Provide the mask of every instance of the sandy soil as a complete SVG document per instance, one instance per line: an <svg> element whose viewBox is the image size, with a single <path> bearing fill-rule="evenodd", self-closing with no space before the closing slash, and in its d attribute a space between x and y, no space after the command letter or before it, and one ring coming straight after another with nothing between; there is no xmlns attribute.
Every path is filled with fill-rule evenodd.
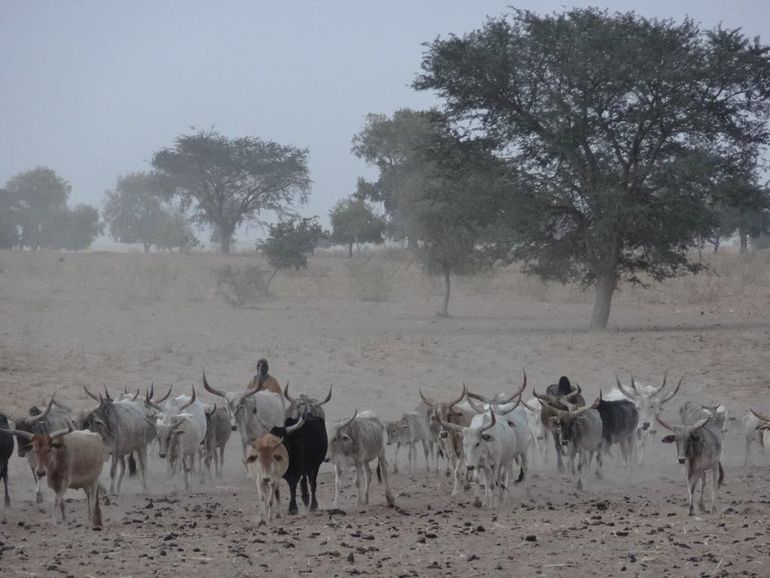
<svg viewBox="0 0 770 578"><path fill-rule="evenodd" d="M614 383L613 371L657 383L666 368L676 378L686 374L684 386L665 414L674 422L679 404L691 398L724 403L735 417L754 407L770 412L765 358L770 339L768 259L723 256L713 261L713 272L701 278L675 281L655 290L626 290L616 298L609 332L585 332L591 297L575 288L546 287L509 269L493 277L458 281L453 297L451 319L437 318L440 287L401 255L385 254L371 262L386 290L386 302L363 301L360 275L339 256L316 256L307 271L275 278L272 298L244 310L228 306L217 294L212 271L226 263L248 266L254 258L204 255L27 254L0 252L0 410L16 416L33 403L44 404L51 393L78 410L92 405L80 386L132 389L173 384L178 391L199 383L202 366L214 386L232 391L245 385L259 356L269 358L272 373L295 390L320 396L334 383L329 420L341 419L360 407L392 420L417 405L417 386L438 399L456 395L463 381L486 393L513 388L525 367L531 383L540 390L564 373L582 385L589 399ZM14 456L11 466L12 509L0 509L0 569L3 575L263 575L421 575L665 576L770 575L768 456L756 453L748 473L743 472L743 441L738 422L732 422L724 454L726 482L722 489L720 515L686 516L686 489L672 447L655 443L644 468L628 480L620 465L608 463L603 480L592 480L582 493L549 462L533 468L528 492L516 486L504 506L493 512L472 507L469 494L451 500L447 477L425 472L422 460L415 474L391 476L398 508L387 509L382 488L373 484L371 506L359 512L349 479L340 511L284 517L269 528L257 527L256 491L240 466L238 442L231 440L224 479L196 485L191 493L170 494L164 467L155 457L150 478L151 496L143 496L138 480L125 481L122 495L103 508L106 524L100 533L87 528L83 493L71 491L67 527L55 524L50 490L42 509L36 507L27 463ZM318 494L322 508L330 503L333 479L325 469Z"/></svg>

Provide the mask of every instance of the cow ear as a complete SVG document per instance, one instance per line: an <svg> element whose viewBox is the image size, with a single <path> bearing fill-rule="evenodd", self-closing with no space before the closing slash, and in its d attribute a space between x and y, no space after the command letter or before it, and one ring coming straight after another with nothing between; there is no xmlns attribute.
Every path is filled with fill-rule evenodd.
<svg viewBox="0 0 770 578"><path fill-rule="evenodd" d="M663 444L664 443L673 443L675 440L675 435L667 435L661 440Z"/></svg>
<svg viewBox="0 0 770 578"><path fill-rule="evenodd" d="M491 435L486 433L481 435L482 439L487 442L490 442L494 440L494 437Z"/></svg>
<svg viewBox="0 0 770 578"><path fill-rule="evenodd" d="M353 440L346 434L342 434L342 437L344 440L351 441Z"/></svg>
<svg viewBox="0 0 770 578"><path fill-rule="evenodd" d="M408 423L400 426L400 429L408 429L409 427Z"/></svg>
<svg viewBox="0 0 770 578"><path fill-rule="evenodd" d="M175 429L171 431L176 435L180 435L184 433L184 430L181 430Z"/></svg>

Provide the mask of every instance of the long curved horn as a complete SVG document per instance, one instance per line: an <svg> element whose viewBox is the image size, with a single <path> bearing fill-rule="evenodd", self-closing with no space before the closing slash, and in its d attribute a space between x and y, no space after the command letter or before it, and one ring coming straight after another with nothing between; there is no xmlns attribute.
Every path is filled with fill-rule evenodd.
<svg viewBox="0 0 770 578"><path fill-rule="evenodd" d="M582 393L582 389L580 385L576 383L576 389L563 397L560 399L569 401L573 398L581 395Z"/></svg>
<svg viewBox="0 0 770 578"><path fill-rule="evenodd" d="M616 372L615 376L616 378L616 384L619 390L624 395L629 399L633 400L636 399L637 395L629 390L624 386L622 384Z"/></svg>
<svg viewBox="0 0 770 578"><path fill-rule="evenodd" d="M52 439L54 439L60 437L69 433L73 431L71 426L66 428L57 430L49 434Z"/></svg>
<svg viewBox="0 0 770 578"><path fill-rule="evenodd" d="M332 385L330 385L329 391L326 398L322 401L318 403L319 406L323 405L327 403L331 400L332 396Z"/></svg>
<svg viewBox="0 0 770 578"><path fill-rule="evenodd" d="M529 411L533 413L540 413L540 410L536 409L528 404L528 403L520 399L521 405L522 405Z"/></svg>
<svg viewBox="0 0 770 578"><path fill-rule="evenodd" d="M509 409L506 410L500 413L500 415L507 415L511 413L519 406L522 401L520 394L515 404Z"/></svg>
<svg viewBox="0 0 770 578"><path fill-rule="evenodd" d="M20 430L12 429L8 429L0 428L0 432L8 433L8 434L21 436L27 439L33 439L33 434L29 432Z"/></svg>
<svg viewBox="0 0 770 578"><path fill-rule="evenodd" d="M212 387L208 384L204 369L203 374L203 384L205 389L210 393L217 396L227 399L226 395L223 392Z"/></svg>
<svg viewBox="0 0 770 578"><path fill-rule="evenodd" d="M242 399L255 395L257 393L263 389L259 387L248 391L244 394ZM288 383L287 381L287 385L288 387Z"/></svg>
<svg viewBox="0 0 770 578"><path fill-rule="evenodd" d="M603 401L602 396L602 391L600 388L599 392L599 396L598 397L590 407L595 410L602 402Z"/></svg>
<svg viewBox="0 0 770 578"><path fill-rule="evenodd" d="M553 396L546 394L542 394L544 395L538 394L533 388L533 396L540 401L551 407L553 407L561 401Z"/></svg>
<svg viewBox="0 0 770 578"><path fill-rule="evenodd" d="M444 422L438 415L438 411L434 408L434 414L438 423L445 429L461 433L465 430L465 427L456 424Z"/></svg>
<svg viewBox="0 0 770 578"><path fill-rule="evenodd" d="M661 393L662 391L665 387L667 380L667 372L668 371L664 372L664 376L662 384L659 386L651 396L655 396Z"/></svg>
<svg viewBox="0 0 770 578"><path fill-rule="evenodd" d="M112 399L106 385L104 385L105 394L106 398L108 401L112 401Z"/></svg>
<svg viewBox="0 0 770 578"><path fill-rule="evenodd" d="M434 408L436 404L436 402L431 399L425 397L421 390L421 385L418 389L420 397L425 404L432 408Z"/></svg>
<svg viewBox="0 0 770 578"><path fill-rule="evenodd" d="M98 397L88 390L88 388L84 385L83 384L83 388L86 394L90 397L95 401L98 402L100 401Z"/></svg>
<svg viewBox="0 0 770 578"><path fill-rule="evenodd" d="M765 422L770 422L770 416L767 416L759 413L752 409L751 408L751 413L756 417L761 420Z"/></svg>
<svg viewBox="0 0 770 578"><path fill-rule="evenodd" d="M471 398L469 395L468 400L468 401L471 406L476 412L480 414L485 412L486 410L483 405L477 404L479 403L475 400L478 398Z"/></svg>
<svg viewBox="0 0 770 578"><path fill-rule="evenodd" d="M489 413L490 411L491 419L491 423L481 429L480 429L478 433L481 434L490 429L496 424L496 419L495 414L490 407Z"/></svg>
<svg viewBox="0 0 770 578"><path fill-rule="evenodd" d="M158 404L165 402L170 396L172 392L173 388L173 384L172 384L166 394L166 395L159 399L154 401Z"/></svg>
<svg viewBox="0 0 770 578"><path fill-rule="evenodd" d="M192 395L190 401L180 407L179 410L180 413L195 403L196 399L196 392L194 386L192 388Z"/></svg>
<svg viewBox="0 0 770 578"><path fill-rule="evenodd" d="M154 397L154 382L151 382L151 386L149 391L148 394L148 398L151 399Z"/></svg>
<svg viewBox="0 0 770 578"><path fill-rule="evenodd" d="M656 419L661 426L670 431L675 431L674 427L671 426L663 420L660 416L656 416Z"/></svg>
<svg viewBox="0 0 770 578"><path fill-rule="evenodd" d="M338 426L338 430L349 425L350 424L356 419L358 413L358 409L356 409L352 417L348 420Z"/></svg>
<svg viewBox="0 0 770 578"><path fill-rule="evenodd" d="M295 398L293 398L289 395L288 390L289 386L289 382L287 379L287 382L283 392L286 399L291 402L295 402Z"/></svg>
<svg viewBox="0 0 770 578"><path fill-rule="evenodd" d="M491 400L479 394L468 391L467 390L466 395L466 396L469 400L472 399L480 401L480 402L488 404L491 403Z"/></svg>
<svg viewBox="0 0 770 578"><path fill-rule="evenodd" d="M661 406L669 401L676 395L680 388L683 382L684 378L684 376L682 376L674 390L672 391L663 398L660 403Z"/></svg>
<svg viewBox="0 0 770 578"><path fill-rule="evenodd" d="M137 389L135 394L131 400L132 401L136 401L139 396L140 392L139 389Z"/></svg>
<svg viewBox="0 0 770 578"><path fill-rule="evenodd" d="M454 400L449 403L449 408L450 410L461 401L466 396L467 390L465 383L463 383L463 388L460 396Z"/></svg>
<svg viewBox="0 0 770 578"><path fill-rule="evenodd" d="M573 416L577 416L582 414L588 411L595 409L593 406L584 406L569 411Z"/></svg>
<svg viewBox="0 0 770 578"><path fill-rule="evenodd" d="M701 428L709 421L710 417L707 417L700 420L691 426L690 427L690 431L693 431Z"/></svg>
<svg viewBox="0 0 770 578"><path fill-rule="evenodd" d="M55 392L51 397L51 398L45 410L40 414L29 419L28 421L38 421L46 418L49 413L54 402Z"/></svg>
<svg viewBox="0 0 770 578"><path fill-rule="evenodd" d="M296 424L295 424L285 428L286 430L286 434L288 435L299 429L303 427L305 423L305 416L304 413Z"/></svg>

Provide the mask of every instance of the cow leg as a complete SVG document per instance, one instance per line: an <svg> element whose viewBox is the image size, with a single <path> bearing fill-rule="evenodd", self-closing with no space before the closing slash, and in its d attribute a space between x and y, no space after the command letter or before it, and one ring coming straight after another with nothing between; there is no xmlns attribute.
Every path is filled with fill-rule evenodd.
<svg viewBox="0 0 770 578"><path fill-rule="evenodd" d="M414 469L416 466L416 445L414 441L410 440L408 448L409 450L409 471L410 475L414 473Z"/></svg>
<svg viewBox="0 0 770 578"><path fill-rule="evenodd" d="M718 513L718 488L719 484L718 480L719 476L719 462L717 462L716 466L712 467L712 506L711 513L714 514ZM705 475L704 477L704 483L705 481Z"/></svg>
<svg viewBox="0 0 770 578"><path fill-rule="evenodd" d="M431 462L429 458L429 453L432 459L432 444L429 445L427 440L423 439L421 441L423 448L426 465L426 469L429 473L431 470Z"/></svg>
<svg viewBox="0 0 770 578"><path fill-rule="evenodd" d="M289 515L298 514L298 508L296 500L296 489L298 481L298 477L292 476L286 479L289 486L290 500L288 511Z"/></svg>
<svg viewBox="0 0 770 578"><path fill-rule="evenodd" d="M360 506L364 505L364 497L362 487L365 483L365 479L364 469L362 465L357 463L355 467L356 467L356 474L355 481L357 493L357 504Z"/></svg>
<svg viewBox="0 0 770 578"><path fill-rule="evenodd" d="M700 482L701 484L699 501L698 506L700 512L706 512L704 499L706 480L706 471L704 470L700 475Z"/></svg>
<svg viewBox="0 0 770 578"><path fill-rule="evenodd" d="M309 480L311 495L310 511L315 513L318 509L318 505L316 497L317 478L319 466L314 466L311 471Z"/></svg>
<svg viewBox="0 0 770 578"><path fill-rule="evenodd" d="M149 489L146 482L147 456L147 452L146 447L142 447L136 452L139 470L143 491L145 493L149 493Z"/></svg>
<svg viewBox="0 0 770 578"><path fill-rule="evenodd" d="M3 467L3 475L2 475L4 483L4 504L6 508L10 507L11 505L8 488L8 462L6 461Z"/></svg>
<svg viewBox="0 0 770 578"><path fill-rule="evenodd" d="M60 511L60 516L59 523L66 523L65 502L63 498L66 489L66 484L63 490L57 494L58 503Z"/></svg>
<svg viewBox="0 0 770 578"><path fill-rule="evenodd" d="M121 456L120 460L119 469L118 479L117 484L116 495L120 494L121 487L123 478L124 478L126 467L125 456ZM130 453L129 456L130 458Z"/></svg>
<svg viewBox="0 0 770 578"><path fill-rule="evenodd" d="M225 446L223 445L219 447L219 452L218 471L217 475L219 479L221 479L223 474L223 469L225 450Z"/></svg>
<svg viewBox="0 0 770 578"><path fill-rule="evenodd" d="M393 474L397 474L398 472L398 455L400 448L402 444L398 442L397 441L394 456Z"/></svg>
<svg viewBox="0 0 770 578"><path fill-rule="evenodd" d="M558 434L554 429L551 432L554 443L557 460L557 468L559 473L564 473L565 471L564 465L562 459L562 453L560 441L558 438ZM573 474L574 476L574 469Z"/></svg>
<svg viewBox="0 0 770 578"><path fill-rule="evenodd" d="M453 489L451 495L453 497L457 496L459 488L460 476L460 469L462 464L461 460L458 459L455 464L454 471L454 482Z"/></svg>
<svg viewBox="0 0 770 578"><path fill-rule="evenodd" d="M688 507L689 515L693 516L694 512L693 502L694 495L698 481L698 475L692 475L687 479L688 485Z"/></svg>
<svg viewBox="0 0 770 578"><path fill-rule="evenodd" d="M274 518L281 518L280 507L280 479L274 482L274 495L275 499L274 506Z"/></svg>
<svg viewBox="0 0 770 578"><path fill-rule="evenodd" d="M190 492L189 475L193 465L191 462L192 460L192 456L187 456L183 455L181 461L183 472L185 487L186 492Z"/></svg>
<svg viewBox="0 0 770 578"><path fill-rule="evenodd" d="M41 479L36 473L36 468L30 464L34 481L36 485L36 503L41 504L43 500L41 484Z"/></svg>
<svg viewBox="0 0 770 578"><path fill-rule="evenodd" d="M116 495L115 489L115 485L116 481L115 479L119 460L114 453L111 458L110 475L111 481L110 488L110 492L109 492L112 496Z"/></svg>
<svg viewBox="0 0 770 578"><path fill-rule="evenodd" d="M300 480L300 484L302 500L306 510L309 508L309 504L310 498L308 488L308 484L307 473L302 475Z"/></svg>
<svg viewBox="0 0 770 578"><path fill-rule="evenodd" d="M596 474L596 478L600 480L603 478L602 472L601 470L603 465L602 460L601 452L597 450L596 455L596 459L597 465L595 473ZM590 459L589 457L589 461L590 463Z"/></svg>
<svg viewBox="0 0 770 578"><path fill-rule="evenodd" d="M371 467L368 461L363 461L364 478L364 482L365 486L364 497L363 505L368 505L369 501L369 495L372 479L372 472Z"/></svg>
<svg viewBox="0 0 770 578"><path fill-rule="evenodd" d="M83 488L86 495L87 510L89 523L92 519L92 488L87 486Z"/></svg>
<svg viewBox="0 0 770 578"><path fill-rule="evenodd" d="M334 496L332 504L332 509L338 509L338 500L340 488L342 474L341 467L338 463L334 465L335 473L335 481Z"/></svg>
<svg viewBox="0 0 770 578"><path fill-rule="evenodd" d="M386 501L389 507L393 507L395 504L394 498L390 488L388 475L387 470L387 464L384 451L379 455L378 470L381 474L383 482L385 486L386 494Z"/></svg>

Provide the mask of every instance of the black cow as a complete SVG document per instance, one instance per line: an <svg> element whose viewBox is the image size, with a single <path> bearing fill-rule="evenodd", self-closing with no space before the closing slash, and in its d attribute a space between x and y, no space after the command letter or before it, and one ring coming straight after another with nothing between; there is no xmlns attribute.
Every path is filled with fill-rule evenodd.
<svg viewBox="0 0 770 578"><path fill-rule="evenodd" d="M594 403L592 407L598 410L602 420L602 450L608 452L612 444L618 444L627 467L632 466L636 447L635 438L639 415L634 403L628 400L606 401L602 399L601 389L599 397Z"/></svg>
<svg viewBox="0 0 770 578"><path fill-rule="evenodd" d="M564 472L564 467L562 459L563 449L559 441L557 433L553 426L552 419L556 414L552 408L556 408L562 410L567 411L573 407L581 406L585 406L585 401L581 394L582 389L578 386L574 388L566 376L562 376L557 384L551 384L546 389L545 400L541 396L541 401L546 401L541 408L541 420L546 430L551 432L555 448L557 459L558 472ZM571 406L562 403L562 399L566 400L573 405Z"/></svg>
<svg viewBox="0 0 770 578"><path fill-rule="evenodd" d="M4 498L6 507L10 507L11 504L8 489L8 462L13 452L14 446L14 442L12 434L6 431L9 427L9 423L7 417L0 413L0 477L4 482Z"/></svg>
<svg viewBox="0 0 770 578"><path fill-rule="evenodd" d="M303 417L304 425L287 434L287 428L296 424L301 420L290 418L285 419L284 427L272 427L270 433L283 439L283 443L289 454L289 466L284 476L290 488L290 495L289 514L296 514L298 510L296 499L296 485L300 481L302 500L305 506L311 511L317 511L318 507L316 496L317 475L320 467L326 456L328 445L328 439L324 420L318 417L307 414ZM310 486L310 496L308 492L308 481Z"/></svg>

